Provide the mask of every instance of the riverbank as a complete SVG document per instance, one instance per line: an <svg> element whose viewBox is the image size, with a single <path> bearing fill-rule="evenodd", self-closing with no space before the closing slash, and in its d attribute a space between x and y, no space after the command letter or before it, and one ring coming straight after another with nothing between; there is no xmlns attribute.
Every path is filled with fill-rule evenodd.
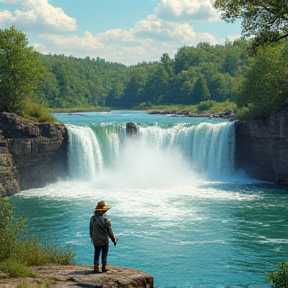
<svg viewBox="0 0 288 288"><path fill-rule="evenodd" d="M204 106L198 106L201 104L195 105L185 105L181 104L173 105L151 105L135 107L131 109L121 109L114 107L99 107L79 108L57 109L49 109L50 113L69 113L92 112L109 112L117 110L122 111L145 111L150 114L175 114L179 116L183 115L187 116L196 117L203 117L202 115L206 115L205 117L210 117L214 115L223 115L229 111L234 112L236 108L236 104L232 102L228 101L223 102L219 103L214 101L209 101L207 106L205 101Z"/></svg>
<svg viewBox="0 0 288 288"><path fill-rule="evenodd" d="M167 110L150 110L146 111L150 114L155 115L165 115L171 117L193 117L212 118L218 118L229 119L232 121L237 120L237 114L232 110L230 110L226 109L226 110L216 113L210 114L212 113L192 113L188 111L184 110L185 111Z"/></svg>
<svg viewBox="0 0 288 288"><path fill-rule="evenodd" d="M84 266L69 266L47 265L46 266L32 267L30 269L38 275L34 278L4 278L8 276L4 274L0 274L0 288L13 288L20 287L24 288L32 287L36 288L49 287L54 288L93 287L112 288L110 287L127 288L152 288L154 284L154 278L150 275L144 272L138 270L112 266L108 266L108 271L105 273L93 273L92 267Z"/></svg>

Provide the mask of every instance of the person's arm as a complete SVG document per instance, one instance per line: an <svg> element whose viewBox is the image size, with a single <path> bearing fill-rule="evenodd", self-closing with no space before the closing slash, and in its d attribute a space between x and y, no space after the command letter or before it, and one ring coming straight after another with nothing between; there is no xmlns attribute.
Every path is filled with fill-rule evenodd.
<svg viewBox="0 0 288 288"><path fill-rule="evenodd" d="M111 240L114 244L114 246L116 246L118 239L114 234L113 231L111 221L109 218L106 218L107 230L108 235Z"/></svg>
<svg viewBox="0 0 288 288"><path fill-rule="evenodd" d="M92 234L93 228L93 215L90 220L90 228L89 226L90 238L92 239L93 232Z"/></svg>

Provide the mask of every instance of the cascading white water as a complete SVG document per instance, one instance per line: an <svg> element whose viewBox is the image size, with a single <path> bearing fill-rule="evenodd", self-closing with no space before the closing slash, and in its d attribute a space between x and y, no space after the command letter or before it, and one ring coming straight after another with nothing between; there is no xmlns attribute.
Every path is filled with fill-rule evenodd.
<svg viewBox="0 0 288 288"><path fill-rule="evenodd" d="M235 135L234 123L222 123L218 124L203 123L191 126L180 124L168 129L163 129L156 127L151 127L140 130L144 141L148 141L153 144L162 149L180 148L185 158L189 158L198 172L204 172L211 176L218 176L229 173L234 170Z"/></svg>
<svg viewBox="0 0 288 288"><path fill-rule="evenodd" d="M234 170L234 160L235 140L234 123L225 122L216 124L202 123L197 125L177 124L168 128L164 128L157 125L144 127L140 127L138 134L134 137L126 136L122 128L118 125L103 125L96 127L86 127L67 125L69 136L69 166L71 177L79 179L97 179L101 172L106 169L119 171L124 168L126 175L135 175L136 171L139 171L139 178L153 173L169 171L166 175L168 177L178 177L174 174L180 169L182 174L184 165L186 176L188 168L202 174L206 174L211 179L223 178L223 176L229 176Z"/></svg>
<svg viewBox="0 0 288 288"><path fill-rule="evenodd" d="M67 125L67 128L69 136L69 147L68 162L69 172L72 178L81 179L87 179L89 180L93 177L95 177L97 172L101 172L103 169L103 164L102 153L99 146L98 141L95 134L91 128L71 125Z"/></svg>

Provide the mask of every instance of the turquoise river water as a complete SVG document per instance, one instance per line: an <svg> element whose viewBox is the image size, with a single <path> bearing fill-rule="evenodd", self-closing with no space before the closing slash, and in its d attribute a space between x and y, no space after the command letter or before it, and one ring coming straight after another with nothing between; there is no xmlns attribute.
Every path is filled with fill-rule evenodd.
<svg viewBox="0 0 288 288"><path fill-rule="evenodd" d="M152 115L142 112L111 111L107 113L93 112L69 114L55 114L59 122L65 123L69 133L69 179L62 179L44 188L24 191L10 199L16 207L16 215L27 217L29 233L39 236L42 240L70 247L74 250L76 264L93 265L93 247L89 238L89 222L98 201L105 200L112 207L107 214L111 219L114 231L119 238L117 246L110 245L108 264L142 270L154 276L155 286L162 287L270 287L267 283L267 271L276 270L279 262L288 260L288 189L248 178L243 171L235 171L234 155L235 149L235 138L234 123L218 119L171 117L163 115ZM126 134L125 124L131 120L139 125L139 133L132 137Z"/></svg>

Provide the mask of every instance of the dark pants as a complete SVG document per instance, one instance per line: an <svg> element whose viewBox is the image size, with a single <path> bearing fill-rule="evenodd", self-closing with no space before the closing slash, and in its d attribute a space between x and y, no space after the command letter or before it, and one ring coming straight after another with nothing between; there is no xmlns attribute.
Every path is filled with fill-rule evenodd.
<svg viewBox="0 0 288 288"><path fill-rule="evenodd" d="M101 255L102 265L106 265L107 261L109 247L108 243L107 245L101 246L94 246L94 265L98 265L99 261L100 252L102 252Z"/></svg>

